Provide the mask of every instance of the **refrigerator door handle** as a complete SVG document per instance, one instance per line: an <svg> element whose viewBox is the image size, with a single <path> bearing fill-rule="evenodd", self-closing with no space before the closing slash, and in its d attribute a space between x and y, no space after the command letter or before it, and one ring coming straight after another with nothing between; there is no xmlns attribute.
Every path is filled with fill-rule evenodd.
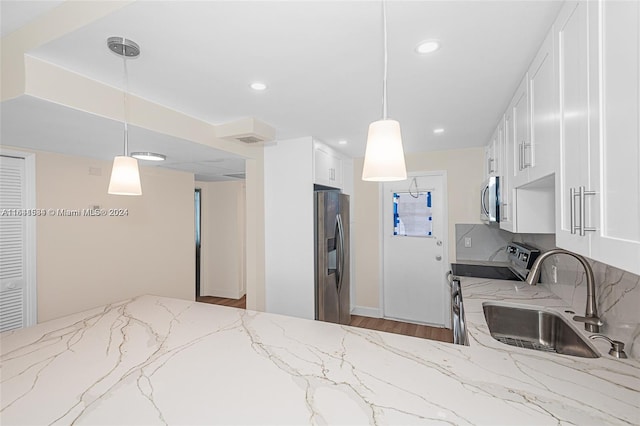
<svg viewBox="0 0 640 426"><path fill-rule="evenodd" d="M336 263L337 273L336 271L337 287L338 293L340 292L342 285L345 259L344 248L344 232L341 215L337 213L337 229L338 233L337 244L338 247Z"/></svg>

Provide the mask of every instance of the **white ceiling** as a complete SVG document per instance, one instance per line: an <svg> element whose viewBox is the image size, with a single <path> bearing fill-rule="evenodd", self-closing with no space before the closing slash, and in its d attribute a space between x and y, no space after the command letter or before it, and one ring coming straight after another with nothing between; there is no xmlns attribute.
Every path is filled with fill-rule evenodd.
<svg viewBox="0 0 640 426"><path fill-rule="evenodd" d="M34 56L111 85L122 87L122 62L106 48L106 38L115 35L129 37L141 45L141 57L129 62L130 92L215 124L252 116L273 125L280 139L311 135L332 145L345 138L350 143L336 148L351 156L363 157L368 123L381 118L382 60L381 2L375 1L137 1L91 24L29 52ZM413 152L481 146L485 144L559 9L562 2L553 1L387 1L389 53L389 117L400 120L406 152ZM433 38L441 40L442 49L426 57L413 52L419 41ZM258 93L248 88L249 83L257 79L268 84L268 90ZM11 20L3 1L3 25ZM431 133L436 126L447 129L440 136Z"/></svg>
<svg viewBox="0 0 640 426"><path fill-rule="evenodd" d="M35 0L10 1L2 0L0 3L0 34L2 37L18 29L61 4L64 0L33 1Z"/></svg>

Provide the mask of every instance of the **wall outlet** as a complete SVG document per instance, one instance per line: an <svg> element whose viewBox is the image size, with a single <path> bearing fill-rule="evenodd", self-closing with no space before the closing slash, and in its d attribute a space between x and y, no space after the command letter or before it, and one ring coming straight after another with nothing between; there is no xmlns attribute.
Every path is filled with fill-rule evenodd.
<svg viewBox="0 0 640 426"><path fill-rule="evenodd" d="M557 283L558 279L557 272L557 267L556 265L552 265L551 268L552 281L553 283Z"/></svg>
<svg viewBox="0 0 640 426"><path fill-rule="evenodd" d="M472 246L472 238L470 237L465 237L464 240L464 247L467 248L471 248Z"/></svg>

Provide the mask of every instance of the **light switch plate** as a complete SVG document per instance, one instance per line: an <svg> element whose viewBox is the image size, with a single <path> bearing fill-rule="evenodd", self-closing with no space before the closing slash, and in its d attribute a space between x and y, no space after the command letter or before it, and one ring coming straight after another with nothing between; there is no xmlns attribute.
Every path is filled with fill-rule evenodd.
<svg viewBox="0 0 640 426"><path fill-rule="evenodd" d="M471 248L472 246L472 238L470 237L465 237L464 240L464 247L467 248Z"/></svg>

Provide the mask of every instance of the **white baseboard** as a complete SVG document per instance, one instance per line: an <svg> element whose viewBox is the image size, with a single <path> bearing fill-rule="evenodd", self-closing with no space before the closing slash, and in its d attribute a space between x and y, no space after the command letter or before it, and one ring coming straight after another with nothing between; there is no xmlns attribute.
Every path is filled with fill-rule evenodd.
<svg viewBox="0 0 640 426"><path fill-rule="evenodd" d="M352 309L351 313L354 315L364 316L369 317L376 318L380 318L382 317L381 310L378 308L364 307L358 306L354 306Z"/></svg>

